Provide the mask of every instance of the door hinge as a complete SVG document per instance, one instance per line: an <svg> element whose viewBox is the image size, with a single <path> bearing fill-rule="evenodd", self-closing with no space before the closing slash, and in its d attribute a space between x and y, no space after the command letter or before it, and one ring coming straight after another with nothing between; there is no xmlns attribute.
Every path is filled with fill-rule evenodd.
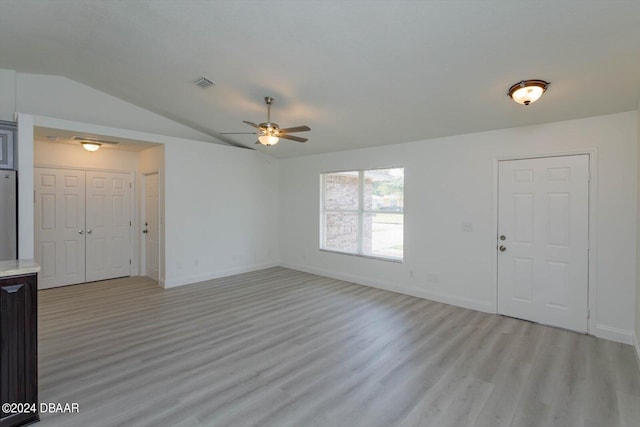
<svg viewBox="0 0 640 427"><path fill-rule="evenodd" d="M129 262L130 266L132 264L132 260L130 258Z"/></svg>
<svg viewBox="0 0 640 427"><path fill-rule="evenodd" d="M130 181L129 183L129 187L131 190L132 186L132 184Z"/></svg>
<svg viewBox="0 0 640 427"><path fill-rule="evenodd" d="M590 319L590 309L588 309L587 315L587 319Z"/></svg>
<svg viewBox="0 0 640 427"><path fill-rule="evenodd" d="M132 226L132 222L130 221L129 220L130 228Z"/></svg>

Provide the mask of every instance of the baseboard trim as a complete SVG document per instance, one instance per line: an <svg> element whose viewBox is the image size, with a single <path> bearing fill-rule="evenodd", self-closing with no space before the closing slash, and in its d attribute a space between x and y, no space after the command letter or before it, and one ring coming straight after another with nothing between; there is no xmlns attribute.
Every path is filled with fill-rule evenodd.
<svg viewBox="0 0 640 427"><path fill-rule="evenodd" d="M630 330L626 330L608 326L607 325L597 324L596 326L596 330L591 333L597 337L621 343L628 344L633 346L635 343L635 336L634 332Z"/></svg>
<svg viewBox="0 0 640 427"><path fill-rule="evenodd" d="M247 266L243 266L225 270L216 271L198 275L180 278L166 279L162 281L162 285L165 289L188 285L229 276L275 267L281 265L276 262L267 262L269 263L256 264Z"/></svg>
<svg viewBox="0 0 640 427"><path fill-rule="evenodd" d="M493 304L487 302L450 295L419 289L396 285L359 276L325 270L305 265L281 262L280 266L291 269L354 283L402 294L413 296L425 299L483 312L488 313L495 314L496 310Z"/></svg>

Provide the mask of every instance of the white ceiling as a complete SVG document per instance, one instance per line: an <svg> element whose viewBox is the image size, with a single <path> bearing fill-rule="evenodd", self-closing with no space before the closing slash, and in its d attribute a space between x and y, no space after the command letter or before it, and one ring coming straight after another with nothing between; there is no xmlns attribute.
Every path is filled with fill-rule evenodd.
<svg viewBox="0 0 640 427"><path fill-rule="evenodd" d="M0 0L0 67L25 72L62 75L215 136L220 132L251 131L241 120L260 122L267 118L263 97L269 94L276 99L271 118L283 128L307 123L312 129L306 144L284 141L272 148L258 147L280 158L404 142L450 135L636 110L640 96L640 1L345 1L231 1L157 0L116 2L92 0ZM528 78L545 79L553 83L540 101L528 107L517 105L505 95L510 84ZM215 87L203 90L191 83L203 74L217 83ZM238 134L226 140L252 147L256 137Z"/></svg>

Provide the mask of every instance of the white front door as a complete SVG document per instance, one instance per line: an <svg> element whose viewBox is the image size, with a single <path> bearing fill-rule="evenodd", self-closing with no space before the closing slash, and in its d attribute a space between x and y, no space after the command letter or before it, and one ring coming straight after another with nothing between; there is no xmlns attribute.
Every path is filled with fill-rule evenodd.
<svg viewBox="0 0 640 427"><path fill-rule="evenodd" d="M80 171L56 169L35 168L35 257L41 267L38 279L40 288L46 288L84 282L85 278L85 171Z"/></svg>
<svg viewBox="0 0 640 427"><path fill-rule="evenodd" d="M146 276L157 281L159 277L159 177L157 173L145 175L145 221L143 231L145 234L145 268Z"/></svg>
<svg viewBox="0 0 640 427"><path fill-rule="evenodd" d="M130 193L130 178L128 174L118 173L87 171L86 176L86 229L86 282L129 276L131 268L130 247L131 208Z"/></svg>
<svg viewBox="0 0 640 427"><path fill-rule="evenodd" d="M588 316L588 257L589 155L575 155L554 157L503 161L499 161L498 224L498 313L581 332L587 332Z"/></svg>

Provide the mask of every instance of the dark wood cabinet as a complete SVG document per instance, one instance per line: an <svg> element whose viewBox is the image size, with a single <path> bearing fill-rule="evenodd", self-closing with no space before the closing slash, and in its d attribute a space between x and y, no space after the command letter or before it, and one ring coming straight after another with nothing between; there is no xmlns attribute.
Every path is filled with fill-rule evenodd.
<svg viewBox="0 0 640 427"><path fill-rule="evenodd" d="M0 278L0 398L2 404L32 404L37 412L17 413L6 413L0 409L0 427L11 427L23 425L38 421L37 354L37 274L32 274Z"/></svg>

